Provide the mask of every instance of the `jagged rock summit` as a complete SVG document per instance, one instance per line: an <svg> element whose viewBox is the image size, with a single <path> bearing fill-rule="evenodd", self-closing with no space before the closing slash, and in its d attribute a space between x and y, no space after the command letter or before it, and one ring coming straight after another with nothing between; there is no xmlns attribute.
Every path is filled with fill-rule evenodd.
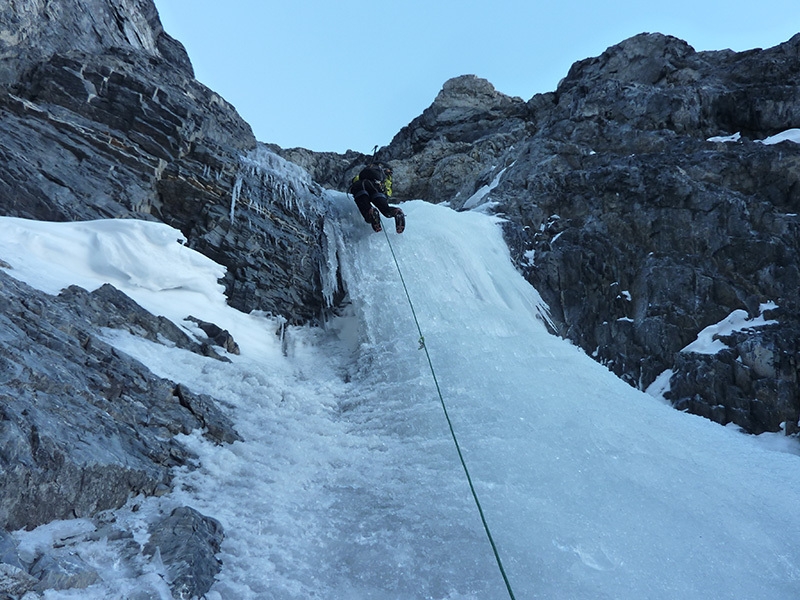
<svg viewBox="0 0 800 600"><path fill-rule="evenodd" d="M528 127L528 107L522 99L509 97L499 92L487 81L471 74L447 81L431 106L396 135L385 154L396 161L396 196L403 198L423 198L433 202L448 201L471 193L476 181L485 175L488 165L493 164L507 148L526 135Z"/></svg>

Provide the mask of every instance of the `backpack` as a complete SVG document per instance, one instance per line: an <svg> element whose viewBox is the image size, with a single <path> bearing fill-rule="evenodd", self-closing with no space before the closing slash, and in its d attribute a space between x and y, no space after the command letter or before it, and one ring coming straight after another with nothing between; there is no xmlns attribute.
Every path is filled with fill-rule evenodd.
<svg viewBox="0 0 800 600"><path fill-rule="evenodd" d="M351 190L360 181L370 181L375 183L387 196L391 196L392 192L392 170L390 166L381 162L370 163L355 176L351 184Z"/></svg>

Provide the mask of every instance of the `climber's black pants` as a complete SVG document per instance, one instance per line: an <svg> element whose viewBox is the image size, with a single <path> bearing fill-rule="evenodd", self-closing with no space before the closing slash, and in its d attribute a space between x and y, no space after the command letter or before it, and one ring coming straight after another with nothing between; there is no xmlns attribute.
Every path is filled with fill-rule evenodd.
<svg viewBox="0 0 800 600"><path fill-rule="evenodd" d="M372 181L367 180L356 182L350 190L361 214L366 222L370 223L370 209L373 204L385 217L390 218L394 217L400 209L389 205L387 196Z"/></svg>

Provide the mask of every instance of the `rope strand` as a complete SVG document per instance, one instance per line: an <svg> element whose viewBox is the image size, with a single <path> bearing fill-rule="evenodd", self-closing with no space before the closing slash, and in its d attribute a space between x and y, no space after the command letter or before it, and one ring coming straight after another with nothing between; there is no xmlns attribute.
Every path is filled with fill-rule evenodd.
<svg viewBox="0 0 800 600"><path fill-rule="evenodd" d="M424 350L444 414L471 492L479 513L482 524L486 533L499 569L511 600L516 600L511 585L504 568L496 545L486 519L462 452L443 397L429 352L417 317L416 312L386 228L383 228L394 261L419 334L419 348Z"/></svg>

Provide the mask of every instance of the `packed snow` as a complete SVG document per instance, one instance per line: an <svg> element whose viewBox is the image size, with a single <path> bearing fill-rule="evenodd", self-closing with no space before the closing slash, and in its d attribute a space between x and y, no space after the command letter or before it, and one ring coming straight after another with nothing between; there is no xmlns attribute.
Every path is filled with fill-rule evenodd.
<svg viewBox="0 0 800 600"><path fill-rule="evenodd" d="M733 143L741 141L741 132L736 133L728 136L714 136L707 139L707 141L711 142L720 143Z"/></svg>
<svg viewBox="0 0 800 600"><path fill-rule="evenodd" d="M200 457L197 469L176 469L175 491L162 498L134 498L117 516L144 543L147 519L185 503L222 522L226 536L219 556L224 565L208 599L500 599L509 598L451 439L416 326L387 241L392 244L461 447L516 599L796 599L800 593L800 487L797 482L800 456L787 451L793 439L774 444L672 409L665 402L630 387L569 343L547 333L546 310L537 294L513 268L496 217L413 201L404 204L408 225L404 235L372 233L346 195L327 193L326 228L348 290L348 305L323 327L285 327L281 316L244 314L227 307L218 281L223 268L183 246L180 233L162 224L123 220L76 223L40 223L0 218L0 257L10 265L9 273L51 294L74 282L91 290L108 281L148 309L198 333L184 318L190 314L230 330L242 350L226 364L108 329L105 338L161 375L219 399L245 441L215 447L196 432L181 439ZM113 542L103 540L80 547L81 556L99 569L105 581L83 590L46 593L46 598L122 598L138 592L169 598L157 560L134 569L120 565ZM53 523L15 536L29 552L90 525L88 521Z"/></svg>
<svg viewBox="0 0 800 600"><path fill-rule="evenodd" d="M779 324L777 320L768 320L763 315L764 311L777 308L774 303L766 303L760 306L760 314L754 318L749 317L747 311L740 309L734 311L727 317L718 323L706 327L698 334L697 339L681 350L683 352L692 352L702 354L714 354L729 347L719 339L719 336L726 336L738 331Z"/></svg>
<svg viewBox="0 0 800 600"><path fill-rule="evenodd" d="M757 143L761 143L765 145L773 145L788 141L795 143L800 143L800 129L792 128L768 137L763 140L756 140ZM725 143L736 143L741 141L741 133L738 132L734 134L725 136L714 136L707 139L708 142Z"/></svg>
<svg viewBox="0 0 800 600"><path fill-rule="evenodd" d="M789 129L764 139L761 143L768 145L774 145L786 141L790 141L794 143L800 143L800 129Z"/></svg>

